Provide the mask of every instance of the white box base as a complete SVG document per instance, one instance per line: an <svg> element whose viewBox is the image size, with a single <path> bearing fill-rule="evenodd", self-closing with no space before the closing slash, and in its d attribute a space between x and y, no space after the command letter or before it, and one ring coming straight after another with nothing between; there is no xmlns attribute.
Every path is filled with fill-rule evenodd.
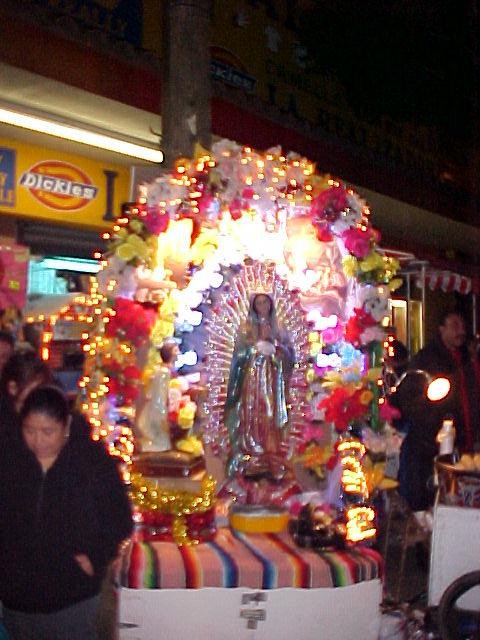
<svg viewBox="0 0 480 640"><path fill-rule="evenodd" d="M344 640L352 637L364 640L377 640L380 626L381 614L379 606L382 599L382 584L380 578L344 587L312 589L301 589L287 588L259 591L243 588L204 588L195 590L181 589L119 589L120 640L230 640L324 640ZM256 624L256 628L248 628L248 616L262 618ZM242 604L243 594L257 595L258 599Z"/></svg>
<svg viewBox="0 0 480 640"><path fill-rule="evenodd" d="M446 588L456 579L466 573L480 569L480 509L441 505L436 505L434 512L432 542L428 594L428 606L437 606ZM461 600L461 605L475 610L479 610L480 594L480 588L476 587Z"/></svg>

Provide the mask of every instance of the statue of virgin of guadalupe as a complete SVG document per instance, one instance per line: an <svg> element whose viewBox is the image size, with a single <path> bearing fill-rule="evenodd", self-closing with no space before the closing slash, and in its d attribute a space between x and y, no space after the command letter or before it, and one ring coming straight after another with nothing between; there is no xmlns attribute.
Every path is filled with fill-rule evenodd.
<svg viewBox="0 0 480 640"><path fill-rule="evenodd" d="M281 481L287 472L286 457L288 445L288 389L290 376L294 362L294 355L285 332L278 328L273 298L264 293L257 293L251 296L249 312L244 329L239 332L232 359L224 413L224 421L228 431L231 448L231 455L226 469L229 477L239 474L246 478L265 477L275 481Z"/></svg>

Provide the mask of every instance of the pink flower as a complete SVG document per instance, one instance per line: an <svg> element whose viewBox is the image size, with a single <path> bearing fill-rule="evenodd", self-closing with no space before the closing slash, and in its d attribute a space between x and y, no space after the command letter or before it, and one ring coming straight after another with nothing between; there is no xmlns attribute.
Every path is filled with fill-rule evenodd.
<svg viewBox="0 0 480 640"><path fill-rule="evenodd" d="M325 434L325 430L323 426L319 426L311 424L308 424L302 431L302 438L304 442L308 442L312 440L318 440L322 438Z"/></svg>
<svg viewBox="0 0 480 640"><path fill-rule="evenodd" d="M368 327L361 333L360 337L360 341L362 345L366 345L373 341L382 341L386 335L384 331L381 327L375 326L371 326L373 327Z"/></svg>
<svg viewBox="0 0 480 640"><path fill-rule="evenodd" d="M255 192L253 188L249 187L250 188L245 188L242 192L242 197L248 200L252 199L255 194Z"/></svg>
<svg viewBox="0 0 480 640"><path fill-rule="evenodd" d="M330 242L333 238L332 234L329 227L327 223L323 222L314 222L313 224L316 229L316 236L319 241L324 242Z"/></svg>
<svg viewBox="0 0 480 640"><path fill-rule="evenodd" d="M340 213L349 207L348 196L344 186L340 185L341 186L333 186L325 190L312 200L311 212L314 217L332 222L336 220L339 217Z"/></svg>
<svg viewBox="0 0 480 640"><path fill-rule="evenodd" d="M322 334L322 339L325 344L332 344L338 342L342 338L343 334L343 326L339 321L335 327L330 327L322 331L321 336Z"/></svg>
<svg viewBox="0 0 480 640"><path fill-rule="evenodd" d="M239 219L242 215L242 201L238 198L234 198L230 203L229 207L230 213L232 219L235 220Z"/></svg>
<svg viewBox="0 0 480 640"><path fill-rule="evenodd" d="M401 412L395 407L389 404L387 400L382 404L380 405L379 409L379 413L380 419L387 422L391 422L393 420L401 417Z"/></svg>
<svg viewBox="0 0 480 640"><path fill-rule="evenodd" d="M143 220L145 226L150 233L154 235L158 235L163 232L165 232L169 224L169 217L167 213L160 214L154 207L148 208L147 212Z"/></svg>
<svg viewBox="0 0 480 640"><path fill-rule="evenodd" d="M352 228L345 231L341 236L344 243L349 252L357 258L362 259L366 257L370 251L371 247L371 242L373 238L371 231L368 229L364 231L358 228Z"/></svg>

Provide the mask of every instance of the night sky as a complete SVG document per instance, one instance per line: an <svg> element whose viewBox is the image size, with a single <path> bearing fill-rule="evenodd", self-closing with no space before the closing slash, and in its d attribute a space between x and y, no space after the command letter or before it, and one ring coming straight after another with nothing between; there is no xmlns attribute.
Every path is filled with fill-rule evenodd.
<svg viewBox="0 0 480 640"><path fill-rule="evenodd" d="M315 0L299 19L299 37L306 45L312 59L313 69L335 76L345 88L349 102L359 115L372 122L385 115L396 121L427 125L436 129L436 137L440 148L456 154L460 146L471 145L475 109L474 60L476 31L475 22L476 0L337 0L333 1Z"/></svg>

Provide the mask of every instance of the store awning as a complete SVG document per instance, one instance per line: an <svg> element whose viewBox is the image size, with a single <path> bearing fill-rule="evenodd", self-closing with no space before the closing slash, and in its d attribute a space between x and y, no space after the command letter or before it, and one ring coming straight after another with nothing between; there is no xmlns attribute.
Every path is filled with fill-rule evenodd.
<svg viewBox="0 0 480 640"><path fill-rule="evenodd" d="M425 276L425 286L429 288L431 291L440 290L446 293L456 292L465 295L471 293L472 289L472 279L468 277L449 271L445 271L427 270ZM416 280L416 284L419 288L422 286L420 277Z"/></svg>

